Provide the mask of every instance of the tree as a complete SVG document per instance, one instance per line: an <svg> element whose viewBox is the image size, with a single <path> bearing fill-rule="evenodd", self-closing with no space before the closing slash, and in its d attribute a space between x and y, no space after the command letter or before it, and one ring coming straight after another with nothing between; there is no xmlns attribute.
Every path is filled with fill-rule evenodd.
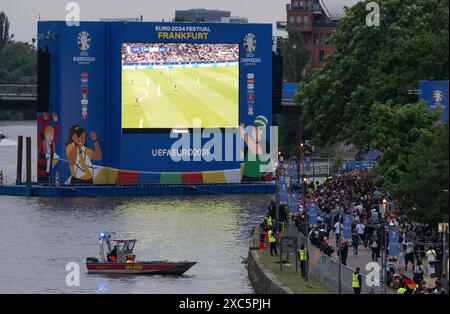
<svg viewBox="0 0 450 314"><path fill-rule="evenodd" d="M303 79L302 74L302 70L308 62L310 57L310 53L305 46L300 32L290 31L287 39L279 38L277 42L278 51L283 57L283 77L284 81L293 82L299 82ZM301 115L278 114L274 118L274 122L279 128L279 148L287 157L292 149L298 144L302 137L302 126Z"/></svg>
<svg viewBox="0 0 450 314"><path fill-rule="evenodd" d="M36 84L36 52L34 48L27 43L13 41L13 35L9 34L10 25L7 17L4 12L0 12L0 84ZM5 110L7 111L0 111L0 120L14 120L31 119L35 118L35 112L28 111Z"/></svg>
<svg viewBox="0 0 450 314"><path fill-rule="evenodd" d="M426 222L433 226L442 221L448 221L449 207L449 178L448 174L449 166L449 152L448 123L434 128L422 136L417 143L412 145L408 158L407 171L400 174L399 183L392 188L392 192L396 195L408 216L416 221Z"/></svg>
<svg viewBox="0 0 450 314"><path fill-rule="evenodd" d="M441 112L441 108L430 112L424 103L407 104L402 106L394 106L390 101L386 104L376 104L371 107L370 117L372 124L368 131L373 136L370 145L380 150L382 155L379 165L376 169L378 175L377 182L395 199L399 201L400 207L406 211L416 221L434 224L442 220L444 216L448 216L448 191L448 173L448 122L444 125L436 125L435 121L439 119Z"/></svg>
<svg viewBox="0 0 450 314"><path fill-rule="evenodd" d="M302 72L305 66L308 62L310 58L310 51L306 47L303 40L301 32L289 31L288 38L280 41L279 42L281 53L283 57L284 80L290 82L299 82L303 79Z"/></svg>
<svg viewBox="0 0 450 314"><path fill-rule="evenodd" d="M398 184L400 175L407 171L408 161L408 156L413 145L433 128L433 123L438 117L439 111L429 111L424 103L408 104L401 106L394 106L390 101L386 104L376 104L372 106L369 116L372 122L368 131L371 136L370 146L375 148L381 151L382 155L379 165L380 182L387 190L391 190L394 186Z"/></svg>
<svg viewBox="0 0 450 314"><path fill-rule="evenodd" d="M0 51L2 50L5 45L13 36L11 36L9 35L9 31L10 25L7 17L5 13L4 12L0 12Z"/></svg>
<svg viewBox="0 0 450 314"><path fill-rule="evenodd" d="M0 84L36 84L36 51L29 43L9 41L0 52Z"/></svg>
<svg viewBox="0 0 450 314"><path fill-rule="evenodd" d="M274 117L274 124L278 126L278 137L279 151L283 152L284 156L288 158L291 151L299 142L298 133L298 126L300 122L300 115L293 115L295 116L284 114L279 114Z"/></svg>
<svg viewBox="0 0 450 314"><path fill-rule="evenodd" d="M332 40L336 47L335 52L326 58L323 68L315 71L299 101L305 103L304 118L307 127L314 135L315 142L321 146L339 141L353 144L362 151L368 150L372 135L368 132L371 124L369 112L374 103L386 103L391 100L390 104L400 106L414 101L406 91L417 88L418 81L426 79L448 79L448 0L429 1L425 0L379 0L381 21L379 27L372 27L365 25L367 0L358 3L348 10L346 15L338 24Z"/></svg>
<svg viewBox="0 0 450 314"><path fill-rule="evenodd" d="M13 41L13 36L9 34L10 25L7 17L4 12L0 12L0 84L36 84L36 52L34 48L27 43Z"/></svg>

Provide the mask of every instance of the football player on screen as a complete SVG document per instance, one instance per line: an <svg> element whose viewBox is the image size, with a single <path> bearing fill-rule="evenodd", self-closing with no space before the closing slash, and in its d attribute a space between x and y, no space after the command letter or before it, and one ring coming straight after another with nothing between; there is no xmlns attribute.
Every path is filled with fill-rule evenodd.
<svg viewBox="0 0 450 314"><path fill-rule="evenodd" d="M139 104L139 97L136 97L135 106L135 108L138 108Z"/></svg>

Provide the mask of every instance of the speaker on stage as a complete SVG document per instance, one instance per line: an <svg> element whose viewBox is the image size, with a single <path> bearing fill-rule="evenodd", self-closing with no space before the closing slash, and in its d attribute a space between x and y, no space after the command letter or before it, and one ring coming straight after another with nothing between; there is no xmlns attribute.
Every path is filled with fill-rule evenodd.
<svg viewBox="0 0 450 314"><path fill-rule="evenodd" d="M281 113L282 93L283 71L283 58L281 55L273 54L272 59L272 113Z"/></svg>
<svg viewBox="0 0 450 314"><path fill-rule="evenodd" d="M48 51L47 46L44 52L40 49L38 50L37 61L37 106L36 108L37 112L49 112L50 83L51 56L51 55Z"/></svg>

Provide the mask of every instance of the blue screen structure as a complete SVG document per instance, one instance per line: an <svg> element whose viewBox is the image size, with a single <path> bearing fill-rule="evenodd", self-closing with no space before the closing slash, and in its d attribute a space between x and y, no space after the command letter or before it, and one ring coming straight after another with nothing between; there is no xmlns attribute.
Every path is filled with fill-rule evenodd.
<svg viewBox="0 0 450 314"><path fill-rule="evenodd" d="M272 154L276 149L271 150L272 99L272 24L255 24L124 22L80 22L80 26L70 27L63 21L39 21L37 48L50 53L51 63L49 112L38 112L37 126L38 150L38 176L42 182L54 182L57 176L60 183L69 185L80 184L213 184L271 180L273 159L259 158L264 154Z"/></svg>

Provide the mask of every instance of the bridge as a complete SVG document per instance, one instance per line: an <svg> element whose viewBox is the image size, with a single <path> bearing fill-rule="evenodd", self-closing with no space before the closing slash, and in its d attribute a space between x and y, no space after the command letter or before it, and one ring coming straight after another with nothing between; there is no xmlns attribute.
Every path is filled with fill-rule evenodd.
<svg viewBox="0 0 450 314"><path fill-rule="evenodd" d="M37 96L37 90L36 85L0 85L0 110L36 110ZM296 83L283 83L282 92L282 106L296 107L295 96L297 92L298 86Z"/></svg>
<svg viewBox="0 0 450 314"><path fill-rule="evenodd" d="M28 110L35 111L37 102L37 90L36 85L0 85L0 110Z"/></svg>

